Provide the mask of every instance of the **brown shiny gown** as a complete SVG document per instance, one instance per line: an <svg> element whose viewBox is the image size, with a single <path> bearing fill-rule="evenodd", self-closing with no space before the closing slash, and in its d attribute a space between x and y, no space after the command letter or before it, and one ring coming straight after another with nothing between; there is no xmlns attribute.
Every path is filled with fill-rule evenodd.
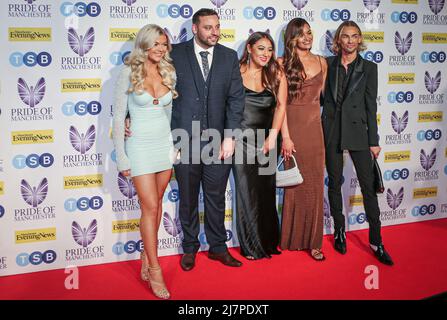
<svg viewBox="0 0 447 320"><path fill-rule="evenodd" d="M320 93L323 82L323 74L321 70L317 75L304 81L301 93L287 107L287 117L290 136L295 145L296 152L294 155L304 180L302 184L285 188L281 230L281 240L280 245L281 249L295 250L302 249L321 249L323 234L323 213L324 169L325 154L320 112ZM291 167L294 161L289 160L285 168Z"/></svg>

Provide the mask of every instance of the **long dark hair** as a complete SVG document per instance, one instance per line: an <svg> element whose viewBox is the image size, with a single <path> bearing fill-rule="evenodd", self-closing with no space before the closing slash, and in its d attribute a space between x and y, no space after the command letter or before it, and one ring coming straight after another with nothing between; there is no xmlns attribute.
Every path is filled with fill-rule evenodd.
<svg viewBox="0 0 447 320"><path fill-rule="evenodd" d="M278 76L281 69L280 64L276 61L275 48L275 44L272 38L269 33L263 32L255 32L250 35L245 44L244 52L239 62L240 66L249 64L249 55L248 51L247 46L253 47L256 42L263 38L269 39L273 50L271 59L268 62L262 69L262 85L268 90L276 97L278 92L279 86L280 81Z"/></svg>
<svg viewBox="0 0 447 320"><path fill-rule="evenodd" d="M305 79L307 78L302 61L300 59L295 49L296 47L296 38L303 34L303 29L305 25L310 26L306 20L301 18L294 18L287 24L284 37L285 47L283 58L283 64L288 86L288 101L289 103L297 97Z"/></svg>

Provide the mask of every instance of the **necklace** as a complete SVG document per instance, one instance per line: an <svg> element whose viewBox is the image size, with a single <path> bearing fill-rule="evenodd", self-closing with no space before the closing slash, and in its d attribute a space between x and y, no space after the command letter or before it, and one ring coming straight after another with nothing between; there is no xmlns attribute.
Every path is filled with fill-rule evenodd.
<svg viewBox="0 0 447 320"><path fill-rule="evenodd" d="M260 74L262 72L262 68L261 70L258 70L254 72L251 72L251 77L254 79L256 79L258 74Z"/></svg>

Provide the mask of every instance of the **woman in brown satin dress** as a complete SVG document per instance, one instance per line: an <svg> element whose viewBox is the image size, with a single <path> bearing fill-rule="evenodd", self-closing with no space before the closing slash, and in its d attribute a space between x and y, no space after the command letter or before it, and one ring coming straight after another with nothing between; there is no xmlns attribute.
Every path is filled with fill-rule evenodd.
<svg viewBox="0 0 447 320"><path fill-rule="evenodd" d="M309 24L304 19L296 18L288 23L285 33L285 49L284 56L280 61L284 68L288 84L288 102L286 116L282 129L282 153L286 160L294 153L299 168L304 180L302 184L296 186L285 188L282 219L280 248L290 250L309 250L312 257L316 260L321 261L325 259L321 250L323 236L324 158L324 144L320 112L320 94L323 89L326 77L327 65L323 57L311 53L313 37ZM286 161L286 168L292 165L291 161Z"/></svg>

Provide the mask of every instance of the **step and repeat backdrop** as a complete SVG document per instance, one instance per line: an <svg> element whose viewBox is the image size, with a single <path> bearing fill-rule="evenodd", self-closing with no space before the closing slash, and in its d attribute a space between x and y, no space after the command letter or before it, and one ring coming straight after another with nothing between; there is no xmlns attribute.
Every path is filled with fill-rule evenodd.
<svg viewBox="0 0 447 320"><path fill-rule="evenodd" d="M380 142L383 149L379 159L386 187L385 193L379 196L383 226L447 217L447 149L444 110L446 103L447 10L443 0L356 0L349 1L311 0L250 1L218 0L171 1L133 0L61 1L51 0L4 0L1 4L0 59L1 63L0 84L0 276L54 269L136 259L143 248L139 232L139 203L133 184L117 172L112 141L110 137L114 84L124 59L132 48L135 35L139 28L148 23L154 23L164 27L172 43L184 42L192 38L191 21L193 12L202 7L214 8L220 14L222 33L220 43L241 53L246 39L253 31L268 31L276 41L278 56L284 51L283 31L288 21L296 17L306 18L314 32L313 52L325 56L332 55L331 48L334 31L343 20L354 20L362 27L368 48L363 56L379 65L378 115ZM174 177L166 190L163 202L163 216L159 234L159 252L162 256L180 253L182 233L178 217L179 192ZM346 154L343 191L348 230L356 230L368 227L362 203L362 197L350 157ZM233 195L234 183L231 177L227 189L226 226L229 246L237 246ZM325 189L325 233L331 233L332 223ZM208 249L203 229L200 235L202 250ZM282 190L278 188L278 210L282 209ZM203 220L203 202L200 198L200 213Z"/></svg>

